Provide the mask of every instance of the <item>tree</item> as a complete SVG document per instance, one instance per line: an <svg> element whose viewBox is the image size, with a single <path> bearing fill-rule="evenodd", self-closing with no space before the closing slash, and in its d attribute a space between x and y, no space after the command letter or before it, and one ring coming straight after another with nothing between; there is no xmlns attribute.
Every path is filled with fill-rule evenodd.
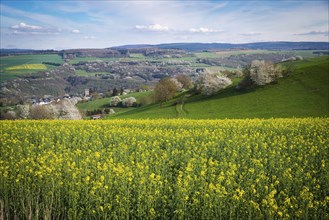
<svg viewBox="0 0 329 220"><path fill-rule="evenodd" d="M176 77L177 81L182 84L182 88L187 90L191 88L193 86L191 78L186 75L182 74L181 74L177 76Z"/></svg>
<svg viewBox="0 0 329 220"><path fill-rule="evenodd" d="M112 96L117 96L118 95L118 91L117 88L114 88L112 94Z"/></svg>
<svg viewBox="0 0 329 220"><path fill-rule="evenodd" d="M93 92L91 95L93 100L95 100L101 98L100 94L97 92Z"/></svg>
<svg viewBox="0 0 329 220"><path fill-rule="evenodd" d="M270 83L274 81L279 77L282 77L280 68L277 67L273 64L269 62L254 60L256 61L252 61L249 72L251 80L257 85L265 85Z"/></svg>
<svg viewBox="0 0 329 220"><path fill-rule="evenodd" d="M255 60L250 63L250 64L246 66L243 70L244 77L239 84L238 83L237 89L242 89L254 86L260 86L264 85L269 84L276 81L279 77L282 77L283 72L281 68L278 66L276 66L272 63L263 61Z"/></svg>
<svg viewBox="0 0 329 220"><path fill-rule="evenodd" d="M32 106L30 110L30 115L31 119L53 119L53 118L48 108L46 107L48 106L42 105L35 105L37 106Z"/></svg>
<svg viewBox="0 0 329 220"><path fill-rule="evenodd" d="M124 88L122 86L120 89L120 95L123 95L124 91Z"/></svg>
<svg viewBox="0 0 329 220"><path fill-rule="evenodd" d="M176 82L170 78L163 78L157 83L154 90L155 92L155 100L161 103L169 100L174 97L174 96L176 92L179 88Z"/></svg>
<svg viewBox="0 0 329 220"><path fill-rule="evenodd" d="M232 84L232 81L227 77L220 75L214 74L207 72L203 72L199 77L196 83L196 90L202 94L207 95L212 95L221 90Z"/></svg>
<svg viewBox="0 0 329 220"><path fill-rule="evenodd" d="M131 107L135 105L136 105L136 98L132 97L128 97L130 98L126 98L122 100L122 105L125 107Z"/></svg>
<svg viewBox="0 0 329 220"><path fill-rule="evenodd" d="M13 120L17 118L16 113L14 111L10 110L9 111L3 112L1 110L0 115L0 119L3 120Z"/></svg>
<svg viewBox="0 0 329 220"><path fill-rule="evenodd" d="M29 117L30 111L30 106L28 105L17 105L17 114L19 118L23 119L27 119Z"/></svg>
<svg viewBox="0 0 329 220"><path fill-rule="evenodd" d="M111 98L110 102L110 106L116 106L120 103L121 103L122 100L121 99L119 96L115 96Z"/></svg>

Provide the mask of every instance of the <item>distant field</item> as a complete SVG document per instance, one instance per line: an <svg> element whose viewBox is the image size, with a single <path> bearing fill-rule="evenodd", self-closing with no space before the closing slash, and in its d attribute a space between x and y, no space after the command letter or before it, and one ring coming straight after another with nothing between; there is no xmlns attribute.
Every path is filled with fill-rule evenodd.
<svg viewBox="0 0 329 220"><path fill-rule="evenodd" d="M63 62L62 58L59 55L55 54L42 54L34 55L36 54L32 55L24 55L10 56L0 57L0 81L2 81L12 79L17 77L17 76L35 72L49 68L53 68L52 66L44 65L42 65L43 62L47 62L56 63L62 64ZM32 64L35 65L41 65L39 66L31 66ZM35 67L40 67L38 68Z"/></svg>
<svg viewBox="0 0 329 220"><path fill-rule="evenodd" d="M89 57L77 57L69 61L71 62L68 63L72 64L76 64L80 62L102 61L106 62L115 61L160 61L158 60L165 61L187 61L194 62L196 61L196 57L192 57L172 58L157 58L144 56L143 54L130 54L130 57L120 58L113 57L115 58L107 57L108 58Z"/></svg>
<svg viewBox="0 0 329 220"><path fill-rule="evenodd" d="M97 74L109 74L109 72L88 72L84 70L76 70L76 74L79 76L95 76Z"/></svg>
<svg viewBox="0 0 329 220"><path fill-rule="evenodd" d="M280 54L285 54L290 53L296 56L299 55L305 58L317 57L315 56L318 56L312 53L315 51L311 50L304 50L286 51L266 50L222 50L224 51L204 52L195 53L196 57L201 58L221 58L226 57L239 55L244 54L248 55L253 54L269 54L273 53Z"/></svg>
<svg viewBox="0 0 329 220"><path fill-rule="evenodd" d="M113 61L117 61L121 59L125 59L123 58L107 58L91 57L77 57L69 61L70 64L76 64L80 62L97 61L107 61L105 62Z"/></svg>
<svg viewBox="0 0 329 220"><path fill-rule="evenodd" d="M18 65L9 67L5 69L6 71L17 70L46 70L47 68L47 66L43 64L24 64L22 65Z"/></svg>
<svg viewBox="0 0 329 220"><path fill-rule="evenodd" d="M236 70L235 68L226 67L218 66L209 66L205 67L208 68L206 69L213 73L218 73L225 70L231 70L229 71Z"/></svg>
<svg viewBox="0 0 329 220"><path fill-rule="evenodd" d="M26 64L35 64L39 63L40 65L43 61L44 62L63 63L63 61L59 55L55 54L42 54L38 55L22 55L12 56L0 57L0 69L1 73L3 71L7 68L13 66L21 65Z"/></svg>

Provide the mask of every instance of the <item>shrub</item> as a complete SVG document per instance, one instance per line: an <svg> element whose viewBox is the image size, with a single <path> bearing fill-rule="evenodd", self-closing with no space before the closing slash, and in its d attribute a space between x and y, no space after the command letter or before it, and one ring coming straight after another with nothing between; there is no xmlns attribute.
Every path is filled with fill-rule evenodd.
<svg viewBox="0 0 329 220"><path fill-rule="evenodd" d="M91 110L87 110L86 112L86 115L89 116L101 114L103 113L102 109L95 109ZM105 111L104 111L105 113L107 112Z"/></svg>

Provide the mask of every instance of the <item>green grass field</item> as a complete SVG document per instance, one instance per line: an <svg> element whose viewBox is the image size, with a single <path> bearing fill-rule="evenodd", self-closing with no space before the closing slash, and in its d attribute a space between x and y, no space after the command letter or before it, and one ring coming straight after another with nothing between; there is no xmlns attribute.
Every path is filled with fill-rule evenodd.
<svg viewBox="0 0 329 220"><path fill-rule="evenodd" d="M63 63L63 61L59 55L55 54L40 54L38 55L22 55L12 56L0 57L0 81L3 81L16 78L18 76L19 76L44 70L44 68L38 69L20 69L10 70L11 66L12 67L29 64L42 64L42 62ZM46 64L47 68L54 68L54 67L47 65Z"/></svg>
<svg viewBox="0 0 329 220"><path fill-rule="evenodd" d="M328 117L329 113L329 94L328 90L329 78L329 59L327 55L323 57L309 59L302 61L294 62L296 68L293 74L285 78L280 79L279 83L242 92L235 89L236 82L230 87L210 97L206 97L202 95L196 95L187 97L184 105L177 107L175 104L180 97L165 103L161 108L159 104L155 104L139 108L132 111L117 114L113 117L122 118L178 118L176 117L199 119L232 118L269 118L273 117L277 118L298 117ZM181 109L179 112L176 108Z"/></svg>
<svg viewBox="0 0 329 220"><path fill-rule="evenodd" d="M121 113L135 110L137 108L132 107L128 108L122 107L112 107L109 105L111 98L101 98L103 99L98 99L91 101L77 104L77 106L80 110L84 111L97 109L112 108L117 113ZM145 97L151 97L152 95L152 91L147 91L145 92L132 93L130 94L120 96L121 99L127 98L133 96L131 97L135 97L137 101L137 103L140 103L142 98Z"/></svg>

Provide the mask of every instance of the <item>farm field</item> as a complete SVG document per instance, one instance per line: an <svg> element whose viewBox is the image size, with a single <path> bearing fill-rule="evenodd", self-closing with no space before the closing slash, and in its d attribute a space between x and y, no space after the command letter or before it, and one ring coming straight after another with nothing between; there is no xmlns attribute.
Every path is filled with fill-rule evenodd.
<svg viewBox="0 0 329 220"><path fill-rule="evenodd" d="M283 50L224 50L220 51L204 52L199 52L195 53L196 57L201 58L220 58L239 55L245 54L243 55L258 54L291 54L295 56L302 56L305 58L309 58L316 57L313 50L293 50L289 51Z"/></svg>
<svg viewBox="0 0 329 220"><path fill-rule="evenodd" d="M47 69L46 65L42 64L21 64L23 65L18 65L9 67L4 70L8 70L6 71L14 70L45 70Z"/></svg>
<svg viewBox="0 0 329 220"><path fill-rule="evenodd" d="M0 57L0 80L2 81L16 78L25 74L32 73L34 73L41 70L45 70L45 67L49 68L53 68L47 65L40 66L39 68L13 68L18 66L27 65L34 65L32 64L42 65L43 62L59 63L59 64L63 63L63 61L59 55L55 54L35 54L31 55L20 55L12 56Z"/></svg>
<svg viewBox="0 0 329 220"><path fill-rule="evenodd" d="M329 160L329 118L305 118L299 119L191 120L187 119L72 121L1 121L0 152L0 197L4 219L44 218L49 219L203 219L328 219L329 215Z"/></svg>
<svg viewBox="0 0 329 220"><path fill-rule="evenodd" d="M9 67L14 66L26 64L40 64L43 62L63 63L63 61L59 55L55 54L35 54L31 55L22 55L12 56L0 57L1 64L0 69L2 71Z"/></svg>

